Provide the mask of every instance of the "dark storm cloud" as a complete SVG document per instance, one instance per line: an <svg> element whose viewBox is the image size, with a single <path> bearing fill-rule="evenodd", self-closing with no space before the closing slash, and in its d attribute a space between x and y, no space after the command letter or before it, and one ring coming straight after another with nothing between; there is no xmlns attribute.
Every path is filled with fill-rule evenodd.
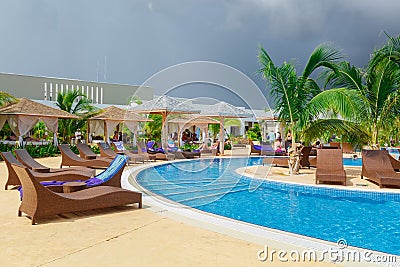
<svg viewBox="0 0 400 267"><path fill-rule="evenodd" d="M104 81L104 63L107 56L106 81L117 83L140 84L152 75L166 67L179 63L196 60L208 60L224 63L242 71L253 79L260 87L264 87L264 82L255 73L259 67L257 60L258 45L263 45L277 64L297 57L300 72L309 55L318 44L328 41L333 42L344 51L350 61L358 66L365 65L373 49L386 41L386 37L382 31L386 31L391 35L398 35L400 31L400 19L397 13L400 8L400 1L344 0L320 1L316 0L236 0L214 1L208 0L108 1L90 0L86 1L17 0L11 1L0 0L0 72L16 73L88 80L96 80L99 72L99 80ZM186 96L212 95L215 88L205 86L204 90L186 90ZM219 97L225 93L216 93Z"/></svg>

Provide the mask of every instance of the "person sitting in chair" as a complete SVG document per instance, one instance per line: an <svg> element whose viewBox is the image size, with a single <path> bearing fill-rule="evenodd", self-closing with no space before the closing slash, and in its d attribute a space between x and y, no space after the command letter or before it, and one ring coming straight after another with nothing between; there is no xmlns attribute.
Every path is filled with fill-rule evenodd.
<svg viewBox="0 0 400 267"><path fill-rule="evenodd" d="M286 151L285 150L282 145L282 140L283 139L279 138L275 140L274 144L274 148L275 152L281 153Z"/></svg>
<svg viewBox="0 0 400 267"><path fill-rule="evenodd" d="M113 136L112 141L117 142L119 138L118 133L117 131L114 131L114 135Z"/></svg>

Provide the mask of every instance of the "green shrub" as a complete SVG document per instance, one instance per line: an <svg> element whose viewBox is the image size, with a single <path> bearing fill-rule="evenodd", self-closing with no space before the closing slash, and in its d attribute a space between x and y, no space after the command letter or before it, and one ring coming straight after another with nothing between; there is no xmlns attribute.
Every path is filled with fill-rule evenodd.
<svg viewBox="0 0 400 267"><path fill-rule="evenodd" d="M183 151L191 151L195 150L199 148L199 145L191 144L187 143L185 144L179 148Z"/></svg>
<svg viewBox="0 0 400 267"><path fill-rule="evenodd" d="M224 145L224 150L231 150L232 148L232 146L230 142L226 142Z"/></svg>
<svg viewBox="0 0 400 267"><path fill-rule="evenodd" d="M76 154L79 154L79 151L76 145L69 145L71 150Z"/></svg>
<svg viewBox="0 0 400 267"><path fill-rule="evenodd" d="M255 124L254 127L250 128L246 133L247 138L251 140L254 140L261 141L261 132L258 124Z"/></svg>
<svg viewBox="0 0 400 267"><path fill-rule="evenodd" d="M100 150L98 146L96 145L89 145L90 149L96 154L100 154Z"/></svg>
<svg viewBox="0 0 400 267"><path fill-rule="evenodd" d="M58 148L58 147L53 146L53 144L49 144L45 145L28 145L24 147L17 147L20 148L25 148L31 156L35 158L48 157L52 157L56 156L61 153L60 152Z"/></svg>

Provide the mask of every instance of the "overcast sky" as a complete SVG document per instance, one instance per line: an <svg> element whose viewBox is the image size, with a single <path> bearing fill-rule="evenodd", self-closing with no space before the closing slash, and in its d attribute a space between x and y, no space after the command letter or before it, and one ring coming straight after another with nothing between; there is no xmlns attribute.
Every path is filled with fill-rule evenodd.
<svg viewBox="0 0 400 267"><path fill-rule="evenodd" d="M300 72L312 50L320 43L330 41L343 50L352 63L360 67L365 65L374 48L383 44L387 39L383 31L395 36L400 33L400 0L328 0L188 0L121 0L115 1L93 0L16 0L10 1L0 0L0 72L77 79L94 81L98 80L115 83L139 85L156 73L167 67L189 61L213 61L229 65L248 75L260 88L265 89L264 81L254 73L260 68L257 58L259 44L265 47L277 64L296 58ZM227 91L218 87L197 85L177 88L170 94L184 97L211 96L220 99L227 99L237 105L241 105L239 97L226 97ZM254 107L261 108L261 104L255 100ZM105 56L107 60L105 71Z"/></svg>

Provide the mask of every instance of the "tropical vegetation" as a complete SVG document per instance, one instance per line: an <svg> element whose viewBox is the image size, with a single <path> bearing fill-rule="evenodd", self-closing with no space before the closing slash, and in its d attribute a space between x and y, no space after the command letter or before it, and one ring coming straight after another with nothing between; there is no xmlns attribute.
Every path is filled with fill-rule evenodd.
<svg viewBox="0 0 400 267"><path fill-rule="evenodd" d="M144 128L145 134L145 138L149 140L161 140L162 116L158 114L150 114L148 117L148 118L154 120L150 122L146 122Z"/></svg>
<svg viewBox="0 0 400 267"><path fill-rule="evenodd" d="M336 134L346 141L378 147L380 141L387 133L396 134L399 127L399 115L400 109L399 100L400 68L400 38L389 37L389 42L373 53L365 69L357 67L344 60L342 53L330 44L320 44L312 53L301 75L297 74L295 62L285 62L280 66L275 64L264 48L260 46L259 59L262 66L259 71L267 83L271 90L279 120L291 130L293 140L297 141L301 140L307 143L317 138L322 138ZM318 81L312 77L319 77Z"/></svg>
<svg viewBox="0 0 400 267"><path fill-rule="evenodd" d="M85 132L87 119L94 115L97 110L92 104L90 100L85 95L81 93L77 90L73 91L63 92L58 93L57 98L56 104L60 109L70 113L78 116L81 119L65 119L59 120L59 133L61 138L63 142L69 142L79 128L83 134Z"/></svg>

